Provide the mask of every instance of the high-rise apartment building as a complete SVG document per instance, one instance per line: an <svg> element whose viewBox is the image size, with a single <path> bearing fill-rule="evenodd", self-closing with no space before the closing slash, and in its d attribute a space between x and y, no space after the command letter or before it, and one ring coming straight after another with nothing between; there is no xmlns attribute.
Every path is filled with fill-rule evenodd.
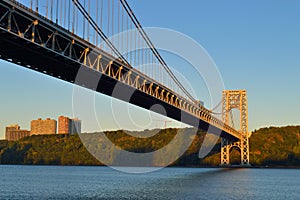
<svg viewBox="0 0 300 200"><path fill-rule="evenodd" d="M61 134L72 134L81 133L81 120L80 120L77 118L70 119L70 118L64 116L60 116L58 120L58 133Z"/></svg>
<svg viewBox="0 0 300 200"><path fill-rule="evenodd" d="M9 141L16 141L25 137L31 136L30 135L30 131L26 130L13 130L9 131L9 132L6 139Z"/></svg>
<svg viewBox="0 0 300 200"><path fill-rule="evenodd" d="M7 126L5 129L5 138L8 139L8 135L10 131L15 130L19 130L20 128L21 127L17 124L12 124L14 125Z"/></svg>
<svg viewBox="0 0 300 200"><path fill-rule="evenodd" d="M16 141L23 138L28 136L30 135L30 131L26 130L21 130L19 125L17 124L13 124L15 125L11 125L7 127L6 128L5 136L6 140L11 141Z"/></svg>
<svg viewBox="0 0 300 200"><path fill-rule="evenodd" d="M71 118L71 129L70 134L82 133L81 132L81 120L77 118L73 118L72 120Z"/></svg>
<svg viewBox="0 0 300 200"><path fill-rule="evenodd" d="M42 120L40 117L39 119L31 121L31 131L30 135L37 135L52 134L56 134L57 125L57 121L49 118L45 119L47 120Z"/></svg>
<svg viewBox="0 0 300 200"><path fill-rule="evenodd" d="M70 119L67 117L63 116L59 116L58 121L58 134L68 134L71 132L68 130L71 130L71 126Z"/></svg>

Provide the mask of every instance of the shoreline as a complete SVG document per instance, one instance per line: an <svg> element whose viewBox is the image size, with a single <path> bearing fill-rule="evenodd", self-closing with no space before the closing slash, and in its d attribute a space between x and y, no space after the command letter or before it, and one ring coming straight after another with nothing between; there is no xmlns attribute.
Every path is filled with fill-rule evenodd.
<svg viewBox="0 0 300 200"><path fill-rule="evenodd" d="M170 165L172 166L161 167L164 168L201 168L205 169L206 168L225 169L300 169L300 166L241 166L237 165L225 166L195 166L197 165L189 166L182 166ZM0 166L53 166L72 167L110 167L110 166L104 165L64 165L52 164L54 165L48 164L10 164L12 163L8 164L1 163ZM146 167L153 168L162 168L159 166L112 166L113 167L135 167L148 168Z"/></svg>

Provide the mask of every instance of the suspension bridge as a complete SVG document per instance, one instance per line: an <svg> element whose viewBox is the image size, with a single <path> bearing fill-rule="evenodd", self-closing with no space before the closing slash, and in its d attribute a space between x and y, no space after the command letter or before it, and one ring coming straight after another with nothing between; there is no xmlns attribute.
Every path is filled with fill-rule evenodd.
<svg viewBox="0 0 300 200"><path fill-rule="evenodd" d="M222 107L222 119L217 118L212 111L207 109L195 99L177 78L153 44L130 7L125 0L61 0L0 0L0 58L35 71L108 95L145 109L150 110L152 106L158 104L164 107L165 113L158 109L153 111L168 117L209 132L221 136L221 165L230 165L229 156L231 147L238 147L241 152L241 165L249 165L249 147L247 95L245 90L228 90L223 92ZM240 110L240 129L236 130L232 125L231 112L235 108ZM120 93L112 94L117 84L120 89ZM78 79L78 73L82 74ZM131 94L130 99L127 94Z"/></svg>

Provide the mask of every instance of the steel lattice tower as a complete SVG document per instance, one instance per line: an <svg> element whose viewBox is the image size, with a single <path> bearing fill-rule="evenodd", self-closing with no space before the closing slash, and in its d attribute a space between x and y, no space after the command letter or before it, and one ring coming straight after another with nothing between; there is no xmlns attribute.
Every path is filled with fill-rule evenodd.
<svg viewBox="0 0 300 200"><path fill-rule="evenodd" d="M222 97L222 119L225 124L229 124L229 114L231 110L235 108L240 111L240 127L236 127L242 134L242 140L235 142L231 142L222 137L221 144L221 165L230 165L229 157L230 155L230 149L233 147L238 147L241 153L241 165L246 166L250 165L249 158L249 144L248 121L248 113L247 94L246 90L224 90Z"/></svg>

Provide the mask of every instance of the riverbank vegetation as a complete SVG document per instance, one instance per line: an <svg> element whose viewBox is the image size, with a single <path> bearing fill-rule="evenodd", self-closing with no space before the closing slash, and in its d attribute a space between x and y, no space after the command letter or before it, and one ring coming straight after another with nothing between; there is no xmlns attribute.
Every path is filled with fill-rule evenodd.
<svg viewBox="0 0 300 200"><path fill-rule="evenodd" d="M220 147L219 140L213 148L209 155L202 159L198 156L200 147L204 145L210 145L209 141L202 145L205 136L205 132L197 131L195 137L193 137L195 129L175 129L170 128L165 130L146 130L142 132L113 131L102 133L93 133L77 135L38 135L25 138L15 142L7 141L4 140L0 141L0 164L33 164L56 165L102 165L99 161L90 154L95 154L101 152L107 152L111 151L101 139L100 135L105 134L109 140L120 148L130 152L141 153L146 153L156 151L164 147L173 142L179 149L184 146L184 142L192 143L186 152L171 165L176 166L218 166L220 162ZM250 161L253 166L300 166L300 126L288 126L286 127L276 127L262 128L253 132L250 141ZM238 164L240 161L240 154L238 150L232 149L230 158L231 164ZM164 157L156 156L153 159L153 164L158 165L163 164ZM176 157L181 153L173 148L170 156ZM118 156L112 151L111 159L112 165ZM141 136L148 136L152 137L144 138ZM89 146L89 152L85 146ZM213 142L213 137L209 137Z"/></svg>

